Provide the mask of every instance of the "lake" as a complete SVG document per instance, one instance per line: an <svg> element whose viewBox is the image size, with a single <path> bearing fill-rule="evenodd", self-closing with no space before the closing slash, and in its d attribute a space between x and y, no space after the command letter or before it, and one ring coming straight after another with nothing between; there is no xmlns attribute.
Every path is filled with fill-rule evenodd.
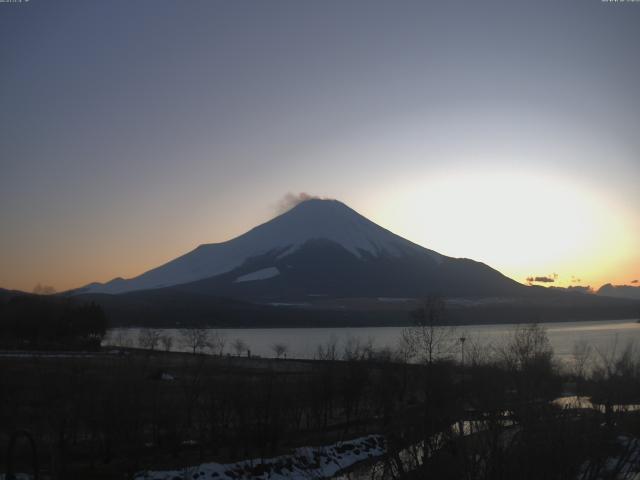
<svg viewBox="0 0 640 480"><path fill-rule="evenodd" d="M287 345L287 358L314 359L318 346L333 341L337 341L337 351L341 354L346 343L351 339L357 339L363 342L371 341L375 348L396 348L399 343L404 327L347 327L343 328L276 328L254 329L211 329L226 339L225 352L232 352L231 344L237 339L242 339L253 356L274 357L272 346L277 343ZM631 342L640 345L640 324L633 320L549 323L540 325L545 327L551 344L557 357L561 359L570 359L576 342L584 342L603 352L616 348L621 349ZM498 325L457 326L451 335L454 340L463 336L469 341L466 345L476 342L481 345L489 345L498 346L511 336L516 328L517 324L502 324ZM104 345L126 346L136 346L140 328L111 329L104 341ZM160 333L173 338L172 351L189 351L188 347L183 344L180 329L159 329Z"/></svg>

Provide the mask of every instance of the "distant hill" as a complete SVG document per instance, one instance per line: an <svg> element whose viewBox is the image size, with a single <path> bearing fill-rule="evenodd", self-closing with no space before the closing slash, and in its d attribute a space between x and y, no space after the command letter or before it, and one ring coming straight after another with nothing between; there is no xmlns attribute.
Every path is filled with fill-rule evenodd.
<svg viewBox="0 0 640 480"><path fill-rule="evenodd" d="M67 298L55 295L39 295L0 289L0 349L47 350L75 350L98 349L108 327L108 321L101 306L91 302L85 302L82 297Z"/></svg>
<svg viewBox="0 0 640 480"><path fill-rule="evenodd" d="M640 300L640 286L618 285L606 284L601 287L597 292L598 295L603 296L618 298L622 298Z"/></svg>
<svg viewBox="0 0 640 480"><path fill-rule="evenodd" d="M11 298L17 295L31 295L28 293L24 292L15 290L11 290L0 288L0 303L5 302Z"/></svg>
<svg viewBox="0 0 640 480"><path fill-rule="evenodd" d="M164 289L146 290L117 295L101 294L82 294L78 299L95 301L103 307L112 326L151 326L178 327L190 325L204 325L222 327L292 327L409 325L412 321L411 312L420 307L420 299L381 298L331 298L310 297L306 301L258 303L184 291L171 287ZM621 319L636 319L640 311L640 301L612 298L576 293L556 292L541 288L532 287L528 296L475 298L457 297L446 298L445 322L456 324L503 323L519 323Z"/></svg>

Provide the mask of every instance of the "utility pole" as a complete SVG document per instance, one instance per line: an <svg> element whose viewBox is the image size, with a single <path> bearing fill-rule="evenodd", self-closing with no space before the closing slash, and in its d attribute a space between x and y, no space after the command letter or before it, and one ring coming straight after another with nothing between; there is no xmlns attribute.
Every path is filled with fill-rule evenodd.
<svg viewBox="0 0 640 480"><path fill-rule="evenodd" d="M465 419L464 415L465 405L465 395L464 380L465 376L464 367L464 346L466 338L463 334L459 339L461 347L461 395L462 403L463 415L458 424L459 432L461 437L464 437L465 433Z"/></svg>

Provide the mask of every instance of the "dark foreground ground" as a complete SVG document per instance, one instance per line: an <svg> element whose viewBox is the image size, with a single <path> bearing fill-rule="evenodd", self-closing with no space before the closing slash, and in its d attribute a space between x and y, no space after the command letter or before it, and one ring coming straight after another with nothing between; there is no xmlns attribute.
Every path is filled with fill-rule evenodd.
<svg viewBox="0 0 640 480"><path fill-rule="evenodd" d="M0 356L0 472L6 472L11 461L13 470L59 479L124 479L146 470L174 470L207 462L229 463L251 458L268 458L285 454L302 445L325 445L370 434L384 435L387 454L377 461L379 478L499 479L504 478L612 478L636 462L634 439L640 437L640 417L630 408L618 407L640 402L640 362L632 353L614 352L609 361L595 360L587 373L585 361L562 373L554 362L543 332L523 329L502 352L469 351L464 365L446 361L429 361L429 355L401 352L376 352L355 346L345 353L326 352L325 360L309 361L240 358L129 350L50 356ZM568 388L592 397L598 408L563 407L550 402ZM620 471L615 471L611 458L620 462ZM32 456L29 439L33 441L36 454ZM10 439L18 438L9 454Z"/></svg>

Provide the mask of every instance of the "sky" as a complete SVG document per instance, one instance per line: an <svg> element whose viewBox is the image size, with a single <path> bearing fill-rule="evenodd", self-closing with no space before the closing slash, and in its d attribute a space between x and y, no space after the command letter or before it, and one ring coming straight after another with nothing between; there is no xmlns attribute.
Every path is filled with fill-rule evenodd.
<svg viewBox="0 0 640 480"><path fill-rule="evenodd" d="M604 2L600 0L472 1L438 2L412 1L79 0L75 1L25 0L0 4L0 287L31 291L37 283L62 290L119 276L132 277L203 244L227 240L276 215L284 194L302 192L339 199L370 219L400 235L443 254L482 261L524 284L528 277L552 277L555 285L629 284L640 276L640 2Z"/></svg>

